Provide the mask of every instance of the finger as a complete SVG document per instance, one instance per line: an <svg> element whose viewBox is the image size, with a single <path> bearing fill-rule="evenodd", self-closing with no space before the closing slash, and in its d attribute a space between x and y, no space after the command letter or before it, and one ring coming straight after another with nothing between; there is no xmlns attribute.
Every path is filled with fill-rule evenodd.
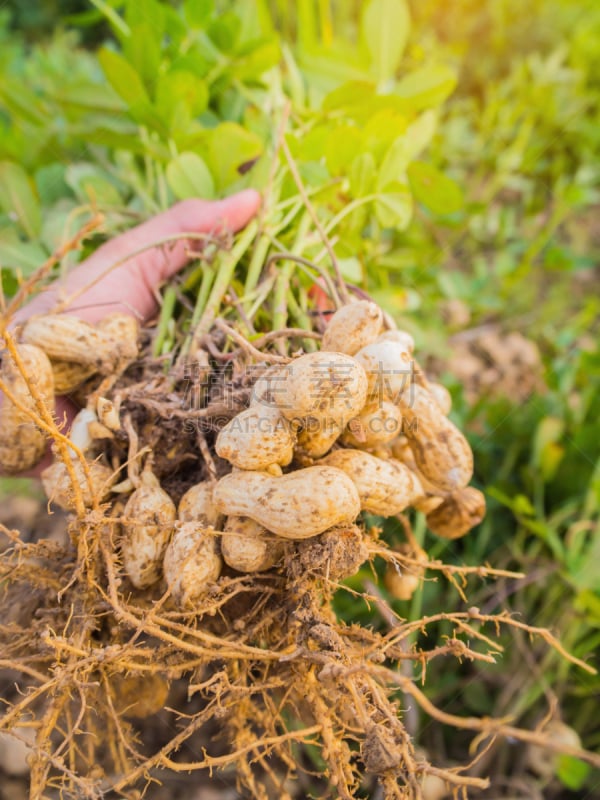
<svg viewBox="0 0 600 800"><path fill-rule="evenodd" d="M155 288L184 266L189 259L190 240L181 239L169 244L150 248L140 254L127 257L151 243L180 233L216 233L228 230L234 232L245 226L256 213L260 204L260 196L255 190L246 190L219 201L191 199L180 202L167 211L151 219L103 245L87 260L68 274L64 281L54 283L49 289L37 297L15 316L15 322L23 321L33 314L47 313L59 301L78 293L66 310L91 323L95 323L114 311L130 313L147 320L156 310ZM197 241L192 249L199 249Z"/></svg>

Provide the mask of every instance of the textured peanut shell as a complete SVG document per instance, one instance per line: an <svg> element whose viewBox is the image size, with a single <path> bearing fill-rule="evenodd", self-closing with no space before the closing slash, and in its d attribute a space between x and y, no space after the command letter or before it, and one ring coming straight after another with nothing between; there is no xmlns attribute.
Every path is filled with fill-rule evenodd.
<svg viewBox="0 0 600 800"><path fill-rule="evenodd" d="M359 415L352 420L342 436L342 442L350 447L361 449L370 449L392 441L401 433L402 415L397 406L389 401L385 401L372 403L365 406Z"/></svg>
<svg viewBox="0 0 600 800"><path fill-rule="evenodd" d="M296 439L292 426L276 407L258 404L243 411L231 420L219 433L215 446L217 454L239 468L249 470L264 470L274 463L285 467L292 459Z"/></svg>
<svg viewBox="0 0 600 800"><path fill-rule="evenodd" d="M258 572L270 569L282 557L283 549L281 540L277 541L262 525L247 517L232 516L228 518L221 539L221 552L223 559L228 566L240 572Z"/></svg>
<svg viewBox="0 0 600 800"><path fill-rule="evenodd" d="M35 466L43 456L46 449L46 438L30 417L13 404L5 395L1 400L0 413L0 469L8 473L17 473ZM50 413L54 413L54 383L50 361L42 350L32 345L20 344L16 347L25 369L30 383L36 388ZM1 376L8 389L25 408L35 411L36 406L27 383L9 353L5 352L2 359Z"/></svg>
<svg viewBox="0 0 600 800"><path fill-rule="evenodd" d="M430 392L434 400L437 404L443 414L447 416L450 412L452 408L452 397L449 391L441 384L429 381L428 386Z"/></svg>
<svg viewBox="0 0 600 800"><path fill-rule="evenodd" d="M249 405L252 406L259 404L267 406L274 406L278 407L280 403L280 395L283 386L287 378L288 374L285 366L274 365L267 368L254 383L251 391Z"/></svg>
<svg viewBox="0 0 600 800"><path fill-rule="evenodd" d="M333 419L319 419L310 417L304 420L303 426L298 434L296 452L310 458L320 458L326 454L337 440L341 434L342 430Z"/></svg>
<svg viewBox="0 0 600 800"><path fill-rule="evenodd" d="M55 391L57 395L63 395L75 391L86 380L96 372L96 368L69 361L52 359L51 362L55 386Z"/></svg>
<svg viewBox="0 0 600 800"><path fill-rule="evenodd" d="M130 363L137 358L139 351L138 341L140 328L137 319L130 314L119 312L113 312L102 319L98 324L98 328L112 338L117 345L119 368L123 369Z"/></svg>
<svg viewBox="0 0 600 800"><path fill-rule="evenodd" d="M134 586L139 589L147 588L159 580L166 548L172 534L176 515L176 508L168 494L158 486L142 485L132 493L125 506L123 513L123 534L121 544L123 564L126 573Z"/></svg>
<svg viewBox="0 0 600 800"><path fill-rule="evenodd" d="M360 499L353 483L343 471L328 466L313 466L276 477L260 472L234 472L218 481L213 496L214 504L222 513L250 517L278 536L289 539L304 539L318 534L334 526L352 523L360 511Z"/></svg>
<svg viewBox="0 0 600 800"><path fill-rule="evenodd" d="M377 341L391 341L400 344L404 350L408 351L412 356L415 346L413 336L405 331L395 329L386 331L378 337Z"/></svg>
<svg viewBox="0 0 600 800"><path fill-rule="evenodd" d="M358 491L362 510L385 517L391 516L399 513L412 504L415 498L421 496L423 491L418 478L404 465L391 459L383 460L363 451L350 449L340 449L331 453L321 462L344 471L352 480Z"/></svg>
<svg viewBox="0 0 600 800"><path fill-rule="evenodd" d="M473 454L465 437L452 422L445 417L428 391L421 387L415 385L402 397L400 406L404 417L408 424L403 427L418 469L432 484L444 492L451 492L468 484L473 474Z"/></svg>
<svg viewBox="0 0 600 800"><path fill-rule="evenodd" d="M51 359L73 362L92 367L103 375L108 375L114 371L120 359L120 349L115 340L107 333L75 317L68 315L46 315L31 318L25 325L22 334L23 341L37 346L44 350Z"/></svg>
<svg viewBox="0 0 600 800"><path fill-rule="evenodd" d="M484 519L486 508L485 497L481 492L473 487L467 487L458 490L444 500L433 510L428 513L426 517L427 525L434 534L446 539L455 539L461 537Z"/></svg>
<svg viewBox="0 0 600 800"><path fill-rule="evenodd" d="M381 330L383 321L382 311L375 303L365 300L347 304L341 308L331 317L323 336L321 347L321 351L330 351L342 353L352 356L356 354L359 350L375 341Z"/></svg>
<svg viewBox="0 0 600 800"><path fill-rule="evenodd" d="M222 517L214 506L213 499L213 491L216 484L215 481L203 481L192 486L182 497L179 503L177 515L178 520L182 522L196 522L206 527L220 528L220 524Z"/></svg>
<svg viewBox="0 0 600 800"><path fill-rule="evenodd" d="M164 561L164 575L174 601L183 609L190 608L209 590L210 586L219 578L223 564L217 552L217 532L211 527L204 526L195 522L184 522L177 524L173 537L166 550Z"/></svg>
<svg viewBox="0 0 600 800"><path fill-rule="evenodd" d="M363 348L356 354L355 358L363 367L367 376L368 384L368 397L370 402L388 400L392 402L397 402L399 396L410 384L412 380L412 359L411 354L404 344L387 339L376 341L376 342Z"/></svg>
<svg viewBox="0 0 600 800"><path fill-rule="evenodd" d="M91 507L93 503L92 495L96 496L97 502L103 502L109 497L111 488L116 481L117 476L109 467L97 462L88 462L88 467L91 479L92 489L86 479L83 467L79 459L73 459L71 463L80 489L83 502L86 507ZM41 480L46 495L50 501L65 510L71 511L76 509L73 485L66 466L62 461L56 461L41 472Z"/></svg>
<svg viewBox="0 0 600 800"><path fill-rule="evenodd" d="M314 352L301 356L287 365L285 377L277 391L276 400L283 415L289 420L300 420L310 417L318 419L333 419L342 429L348 421L359 413L365 403L367 388L367 379L363 369L352 357L341 353L327 352Z"/></svg>

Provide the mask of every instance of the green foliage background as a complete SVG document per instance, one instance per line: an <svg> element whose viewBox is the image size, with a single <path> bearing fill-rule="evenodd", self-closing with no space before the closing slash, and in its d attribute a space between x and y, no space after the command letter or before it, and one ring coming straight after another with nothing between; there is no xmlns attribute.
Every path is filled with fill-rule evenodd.
<svg viewBox="0 0 600 800"><path fill-rule="evenodd" d="M600 508L598 298L600 135L600 6L593 0L468 0L454 4L443 0L344 2L237 0L48 2L6 6L0 13L0 266L7 295L98 207L107 215L106 237L188 196L218 197L250 184L263 188L284 98L292 102L290 147L325 225L334 227L344 276L371 292L415 336L419 351L445 358L454 328L445 323L439 309L448 300L460 301L470 309L470 327L490 324L531 335L542 351L548 390L522 403L491 395L470 408L452 375L445 376L455 398L454 418L469 430L476 457L476 481L486 492L491 510L484 524L462 542L443 543L426 534L421 518L415 522L429 552L444 559L520 569L534 577L522 586L472 584L469 601L493 612L506 607L534 624L549 626L576 655L600 665L599 512ZM537 723L552 692L562 717L578 730L587 748L600 748L600 728L592 701L600 684L545 650L511 637L496 668L430 666L427 690L450 710L465 714L514 714L525 724ZM443 582L429 582L410 604L395 603L400 614L413 616L460 606L460 597ZM288 247L300 229L283 225L294 193L289 176L280 176L273 226ZM558 782L593 793L600 777L564 759L555 766ZM425 727L417 736L426 747L445 748L448 758L464 758L465 741L441 739ZM384 625L375 614L344 600L338 611ZM508 746L499 757L498 768L510 771ZM313 257L317 246L307 241L304 252Z"/></svg>

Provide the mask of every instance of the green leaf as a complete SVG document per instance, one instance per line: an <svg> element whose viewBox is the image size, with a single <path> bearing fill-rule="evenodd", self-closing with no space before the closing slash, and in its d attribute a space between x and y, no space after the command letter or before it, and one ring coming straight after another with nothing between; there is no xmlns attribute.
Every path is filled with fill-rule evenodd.
<svg viewBox="0 0 600 800"><path fill-rule="evenodd" d="M107 79L117 93L126 103L133 118L137 121L160 131L164 136L168 135L164 122L151 105L150 99L143 82L140 76L127 60L117 53L107 48L102 48L98 54L98 59Z"/></svg>
<svg viewBox="0 0 600 800"><path fill-rule="evenodd" d="M361 23L361 32L370 54L373 73L380 84L385 82L394 77L405 49L410 31L410 14L407 3L403 0L370 0L364 8Z"/></svg>
<svg viewBox="0 0 600 800"><path fill-rule="evenodd" d="M220 124L210 132L208 155L208 162L220 192L235 181L239 179L245 167L260 156L264 148L262 140L256 135L246 130L236 123L230 122L225 122Z"/></svg>
<svg viewBox="0 0 600 800"><path fill-rule="evenodd" d="M192 28L204 29L214 12L215 8L215 4L214 0L186 0L184 3L184 13L186 20Z"/></svg>
<svg viewBox="0 0 600 800"><path fill-rule="evenodd" d="M14 231L8 231L6 232L0 232L0 267L4 269L7 268L11 270L20 270L25 278L32 273L42 265L48 256L47 252L38 244L34 242L21 242Z"/></svg>
<svg viewBox="0 0 600 800"><path fill-rule="evenodd" d="M73 191L80 201L103 205L121 205L122 201L121 195L112 181L102 169L92 164L83 162L69 165L64 176L67 184Z"/></svg>
<svg viewBox="0 0 600 800"><path fill-rule="evenodd" d="M457 81L455 73L448 66L441 64L429 64L408 75L400 81L394 92L395 96L405 101L407 108L413 111L417 111L439 105L446 100L456 86Z"/></svg>
<svg viewBox="0 0 600 800"><path fill-rule="evenodd" d="M143 82L136 70L131 66L127 60L117 53L105 47L98 52L98 59L107 79L114 89L129 107L134 107L142 103L149 104L150 100Z"/></svg>
<svg viewBox="0 0 600 800"><path fill-rule="evenodd" d="M387 151L380 167L377 182L378 189L384 189L390 184L399 180L404 181L407 168L410 160L408 147L405 136L401 134L392 144Z"/></svg>
<svg viewBox="0 0 600 800"><path fill-rule="evenodd" d="M175 122L180 115L182 110L191 118L197 117L205 111L208 105L209 93L206 83L195 75L185 70L176 69L163 75L159 78L156 91L156 103L168 124L171 130Z"/></svg>
<svg viewBox="0 0 600 800"><path fill-rule="evenodd" d="M154 26L146 21L135 26L131 37L126 40L124 47L124 53L128 60L140 76L147 90L153 93L159 71L161 59L161 42Z"/></svg>
<svg viewBox="0 0 600 800"><path fill-rule="evenodd" d="M582 789L590 772L590 766L586 763L574 757L566 755L559 755L557 759L557 765L556 774L562 784L572 791L576 791Z"/></svg>
<svg viewBox="0 0 600 800"><path fill-rule="evenodd" d="M0 206L10 217L16 217L26 234L31 238L35 238L41 229L41 215L39 202L29 177L23 168L14 162L5 161L0 163Z"/></svg>
<svg viewBox="0 0 600 800"><path fill-rule="evenodd" d="M375 214L380 224L386 228L396 228L403 231L409 224L412 218L413 210L413 199L409 189L399 182L389 184L386 191L379 193L375 202Z"/></svg>
<svg viewBox="0 0 600 800"><path fill-rule="evenodd" d="M183 152L168 164L166 171L167 182L175 195L179 200L196 197L212 199L215 193L214 181L210 171L204 160L194 152Z"/></svg>
<svg viewBox="0 0 600 800"><path fill-rule="evenodd" d="M411 161L419 157L431 142L437 128L437 124L438 120L436 111L428 110L421 114L407 129L405 134L407 155Z"/></svg>
<svg viewBox="0 0 600 800"><path fill-rule="evenodd" d="M356 198L364 197L372 192L375 181L376 173L376 165L374 157L370 152L364 152L355 157L352 162L349 176L352 195Z"/></svg>
<svg viewBox="0 0 600 800"><path fill-rule="evenodd" d="M442 215L455 213L461 210L464 204L463 194L458 184L431 165L423 162L414 162L408 168L407 172L412 191L416 199L434 213Z"/></svg>

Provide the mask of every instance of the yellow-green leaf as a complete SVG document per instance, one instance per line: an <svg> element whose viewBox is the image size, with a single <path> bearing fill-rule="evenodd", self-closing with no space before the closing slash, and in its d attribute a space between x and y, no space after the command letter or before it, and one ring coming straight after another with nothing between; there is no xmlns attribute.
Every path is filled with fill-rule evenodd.
<svg viewBox="0 0 600 800"><path fill-rule="evenodd" d="M361 30L371 58L372 71L378 82L382 83L394 77L405 49L410 31L410 14L406 0L371 0L365 6L361 23Z"/></svg>
<svg viewBox="0 0 600 800"><path fill-rule="evenodd" d="M167 165L166 175L169 186L179 200L196 197L206 198L210 199L214 197L215 189L212 175L204 160L194 152L183 152Z"/></svg>
<svg viewBox="0 0 600 800"><path fill-rule="evenodd" d="M416 161L409 166L407 172L411 188L416 199L434 213L443 215L456 213L462 209L464 204L464 198L460 186L454 181L431 165L423 162Z"/></svg>
<svg viewBox="0 0 600 800"><path fill-rule="evenodd" d="M41 228L41 216L39 202L31 181L27 173L19 164L9 161L0 162L0 206L9 216L16 218L25 232L30 238L34 238L38 235Z"/></svg>

